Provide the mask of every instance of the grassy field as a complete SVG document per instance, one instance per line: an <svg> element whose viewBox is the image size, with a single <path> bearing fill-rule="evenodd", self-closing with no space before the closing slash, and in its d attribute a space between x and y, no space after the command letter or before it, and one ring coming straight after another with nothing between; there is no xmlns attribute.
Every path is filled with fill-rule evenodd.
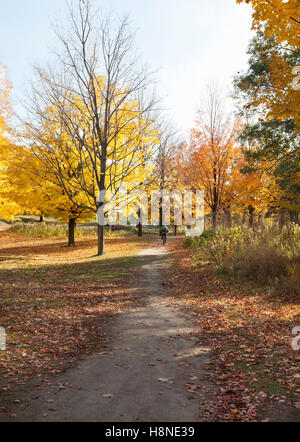
<svg viewBox="0 0 300 442"><path fill-rule="evenodd" d="M21 217L20 220L10 225L10 231L17 234L32 238L68 238L68 226L51 219L47 219L43 222L39 222L37 217ZM110 227L105 227L105 237L110 238L131 237L137 235L137 228L130 226L117 226L113 232ZM78 223L75 230L75 238L97 237L97 224L92 222L88 223ZM159 233L159 227L143 226L143 235L151 235Z"/></svg>

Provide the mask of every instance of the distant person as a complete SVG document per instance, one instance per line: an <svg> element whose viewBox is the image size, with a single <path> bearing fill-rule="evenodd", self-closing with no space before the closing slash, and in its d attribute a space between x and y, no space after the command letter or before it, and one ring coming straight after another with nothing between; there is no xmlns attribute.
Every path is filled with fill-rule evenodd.
<svg viewBox="0 0 300 442"><path fill-rule="evenodd" d="M160 231L161 237L163 241L163 245L165 245L167 241L167 235L169 231L169 230L166 226L162 226L161 230Z"/></svg>

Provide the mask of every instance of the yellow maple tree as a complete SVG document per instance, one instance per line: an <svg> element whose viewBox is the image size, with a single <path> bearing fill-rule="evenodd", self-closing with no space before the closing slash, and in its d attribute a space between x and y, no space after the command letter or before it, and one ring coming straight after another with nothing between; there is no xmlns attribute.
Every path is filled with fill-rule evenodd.
<svg viewBox="0 0 300 442"><path fill-rule="evenodd" d="M6 172L9 153L13 151L16 148L10 139L10 130L7 122L9 117L10 117L11 111L9 99L12 86L7 79L6 70L4 67L0 67L0 218L9 221L13 220L14 216L20 213L20 207L16 202L5 197L5 195L8 189L9 185Z"/></svg>
<svg viewBox="0 0 300 442"><path fill-rule="evenodd" d="M275 39L275 44L271 47L265 47L258 48L262 55L262 61L268 65L268 69L261 76L259 82L253 90L255 98L252 103L255 106L259 106L263 110L262 114L267 119L294 119L296 130L299 134L300 128L300 113L299 109L300 95L299 87L295 87L296 76L299 68L297 60L299 60L300 38L300 0L290 0L286 1L276 0L235 0L239 3L245 2L251 4L253 9L253 29L263 31L267 39ZM289 57L285 56L287 52Z"/></svg>
<svg viewBox="0 0 300 442"><path fill-rule="evenodd" d="M45 168L44 163L37 157L36 157L31 149L25 146L16 146L10 152L6 162L7 165L5 171L7 186L5 191L6 199L15 203L22 207L22 211L31 215L46 215L68 224L69 242L69 246L75 245L75 229L76 223L90 221L92 217L91 212L80 208L71 202L56 177L49 169ZM84 203L84 195L69 188L73 192L73 196L78 203Z"/></svg>
<svg viewBox="0 0 300 442"><path fill-rule="evenodd" d="M54 182L55 186L59 186L64 197L64 205L67 209L66 213L79 214L96 219L101 179L105 176L104 185L108 201L117 193L122 183L126 182L128 193L132 192L136 188L142 190L151 172L150 158L152 154L153 147L158 141L158 133L141 115L138 101L126 101L126 92L116 87L114 91L112 101L119 100L123 101L110 124L110 130L114 135L107 139L106 159L104 163L102 155L103 151L95 134L94 122L86 110L82 99L73 93L66 93L67 107L66 117L70 125L62 124L56 103L52 103L39 113L39 122L26 124L25 138L29 151L34 154L40 165L34 169L42 171L46 181ZM104 76L99 76L97 81L99 106L102 106L103 97L100 89L104 86L105 80ZM73 127L80 128L78 137L74 136ZM111 204L106 206L110 210Z"/></svg>
<svg viewBox="0 0 300 442"><path fill-rule="evenodd" d="M287 42L289 45L299 47L300 8L300 0L236 0L238 4L239 4L244 2L251 5L253 9L253 30L259 30L264 28L267 37L274 35L276 39L277 43Z"/></svg>

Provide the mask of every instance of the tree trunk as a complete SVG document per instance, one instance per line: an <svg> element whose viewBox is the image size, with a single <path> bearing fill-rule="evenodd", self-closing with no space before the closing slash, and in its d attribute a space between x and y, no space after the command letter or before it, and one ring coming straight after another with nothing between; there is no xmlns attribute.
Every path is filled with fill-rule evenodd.
<svg viewBox="0 0 300 442"><path fill-rule="evenodd" d="M68 230L68 247L76 246L75 245L75 235L76 219L72 218L69 219Z"/></svg>
<svg viewBox="0 0 300 442"><path fill-rule="evenodd" d="M212 211L212 229L215 230L216 230L217 226L217 210L213 208Z"/></svg>
<svg viewBox="0 0 300 442"><path fill-rule="evenodd" d="M249 206L248 208L249 214L249 227L253 229L254 225L254 214L255 208L253 206Z"/></svg>
<svg viewBox="0 0 300 442"><path fill-rule="evenodd" d="M218 204L218 194L217 175L217 164L215 160L215 162L213 172L214 179L213 190L213 199L212 218L212 229L215 230L216 230L217 226L217 212L218 212L217 208L219 207ZM212 141L212 147L214 143L214 142L213 138Z"/></svg>
<svg viewBox="0 0 300 442"><path fill-rule="evenodd" d="M40 220L39 221L40 223L44 222L44 216L42 215L40 215Z"/></svg>
<svg viewBox="0 0 300 442"><path fill-rule="evenodd" d="M279 225L280 231L282 230L285 225L285 209L283 208L281 208L279 214Z"/></svg>
<svg viewBox="0 0 300 442"><path fill-rule="evenodd" d="M264 229L263 214L261 213L258 218L258 224L261 229Z"/></svg>
<svg viewBox="0 0 300 442"><path fill-rule="evenodd" d="M143 226L141 220L142 222L141 217L141 209L139 209L138 212L139 222L137 226L138 232L138 236L139 238L143 237Z"/></svg>
<svg viewBox="0 0 300 442"><path fill-rule="evenodd" d="M163 224L163 211L162 204L162 200L161 198L159 212L159 216L160 220L159 218L160 229L162 228Z"/></svg>
<svg viewBox="0 0 300 442"><path fill-rule="evenodd" d="M142 223L139 223L137 227L138 229L138 237L141 237L139 238L143 237L143 228Z"/></svg>
<svg viewBox="0 0 300 442"><path fill-rule="evenodd" d="M104 225L100 225L100 221L98 215L99 215L98 210L102 211L103 219L101 222L104 223L104 214L105 196L104 194L106 190L105 182L106 174L106 162L107 158L106 156L107 148L107 144L106 147L102 147L101 166L101 175L99 189L99 202L97 206L98 229L98 251L97 255L100 256L104 255L105 251L104 244L104 237L105 229ZM104 198L102 202L102 200L103 196Z"/></svg>
<svg viewBox="0 0 300 442"><path fill-rule="evenodd" d="M104 255L104 226L102 226L98 224L98 256L100 256Z"/></svg>
<svg viewBox="0 0 300 442"><path fill-rule="evenodd" d="M176 238L178 233L178 228L176 224L174 227L174 234Z"/></svg>
<svg viewBox="0 0 300 442"><path fill-rule="evenodd" d="M298 213L293 211L289 211L290 217L290 222L293 223L299 224L299 217Z"/></svg>
<svg viewBox="0 0 300 442"><path fill-rule="evenodd" d="M232 228L232 213L230 207L225 209L224 210L225 218L226 220L226 224L228 228Z"/></svg>

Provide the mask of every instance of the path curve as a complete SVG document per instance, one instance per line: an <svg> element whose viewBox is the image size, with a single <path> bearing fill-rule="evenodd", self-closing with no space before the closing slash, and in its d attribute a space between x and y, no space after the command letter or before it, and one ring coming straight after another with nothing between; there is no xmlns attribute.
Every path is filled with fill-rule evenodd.
<svg viewBox="0 0 300 442"><path fill-rule="evenodd" d="M12 226L10 225L3 225L5 226L0 226L0 232L4 232L9 230Z"/></svg>
<svg viewBox="0 0 300 442"><path fill-rule="evenodd" d="M108 337L106 352L95 355L78 364L56 380L63 388L56 386L49 387L39 394L39 399L29 402L27 407L17 416L17 420L25 421L142 422L195 422L199 420L198 406L200 401L205 401L207 395L203 369L209 358L209 349L199 346L196 339L192 338L183 313L168 305L164 283L162 279L167 261L167 252L165 248L154 248L141 251L140 256L147 257L147 263L136 276L141 295L145 297L145 305L133 309L129 312L108 320L103 327ZM188 390L186 384L191 384Z"/></svg>

